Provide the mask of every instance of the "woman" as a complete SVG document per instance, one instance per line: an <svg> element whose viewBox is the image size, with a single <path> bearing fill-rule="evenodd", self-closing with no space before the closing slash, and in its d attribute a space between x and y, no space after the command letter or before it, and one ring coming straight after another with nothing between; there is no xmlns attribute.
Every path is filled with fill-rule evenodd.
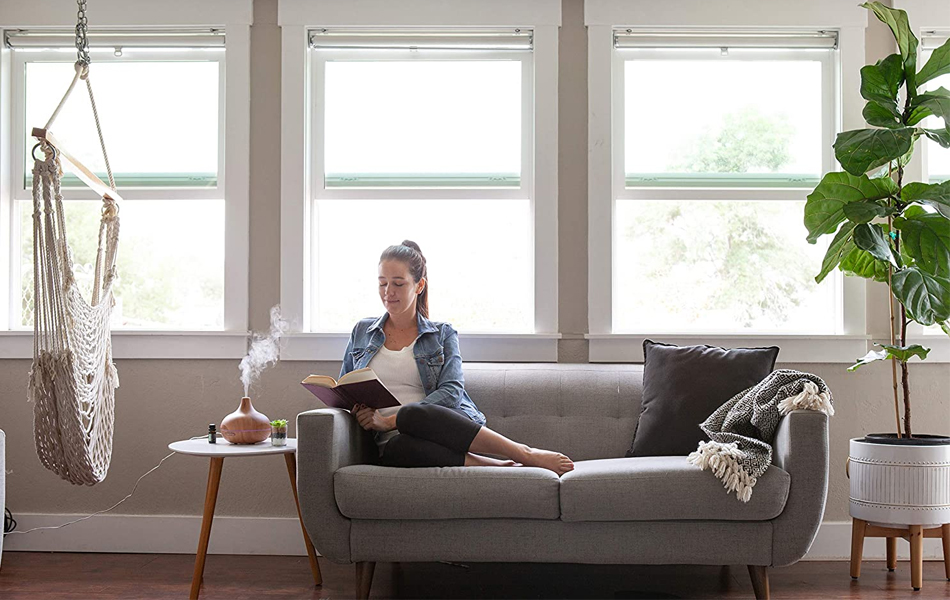
<svg viewBox="0 0 950 600"><path fill-rule="evenodd" d="M533 466L545 468L561 475L573 469L573 462L565 455L517 443L484 426L485 418L465 391L457 332L447 323L428 321L426 261L417 244L407 240L400 245L389 247L382 253L378 267L379 293L386 311L381 317L361 319L354 328L345 352L340 376L359 368L370 367L400 402L401 406L376 410L364 405L356 405L352 412L362 427L374 433L383 465L402 467L464 466ZM504 461L480 454L508 457Z"/></svg>

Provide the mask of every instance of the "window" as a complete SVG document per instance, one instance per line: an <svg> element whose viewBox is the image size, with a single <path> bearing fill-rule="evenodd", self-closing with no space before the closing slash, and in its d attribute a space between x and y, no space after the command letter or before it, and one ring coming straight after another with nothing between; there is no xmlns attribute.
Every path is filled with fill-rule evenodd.
<svg viewBox="0 0 950 600"><path fill-rule="evenodd" d="M804 199L825 172L834 169L835 100L834 67L836 34L824 32L785 33L661 32L625 28L614 31L614 118L623 125L614 147L614 231L612 333L831 334L843 333L841 276L835 273L819 286L814 282L828 243L808 245L803 220Z"/></svg>
<svg viewBox="0 0 950 600"><path fill-rule="evenodd" d="M280 0L281 48L281 307L293 327L283 358L338 361L355 321L385 313L378 296L377 263L382 250L407 238L418 242L428 261L430 320L450 322L459 332L466 361L556 361L558 340L557 270L558 53L561 4L547 0L487 0L446 3L441 0L395 0L355 6L348 0Z"/></svg>
<svg viewBox="0 0 950 600"><path fill-rule="evenodd" d="M116 330L225 330L225 210L225 52L222 32L193 34L193 42L175 47L148 47L150 38L90 36L92 63L90 72L98 113L116 184L123 197L112 328ZM9 290L9 329L31 329L33 321L32 204L32 127L42 127L60 101L74 73L75 50L66 36L65 43L19 30L6 35L12 50L13 177ZM67 170L63 182L67 229L80 288L89 299L94 267L101 202ZM94 118L85 87L80 81L51 128L66 149L108 182Z"/></svg>
<svg viewBox="0 0 950 600"><path fill-rule="evenodd" d="M923 152L925 163L926 180L930 183L939 183L950 180L950 149L943 148L935 142L922 137L924 147ZM920 66L922 68L930 58L935 49L946 43L950 36L945 33L941 35L937 31L926 33L921 36ZM927 90L935 90L939 88L950 89L950 74L945 74L931 80L925 84ZM925 327L913 325L919 328L925 336L946 336L938 324ZM937 128L942 126L941 120L933 116L926 118L920 125L929 128Z"/></svg>
<svg viewBox="0 0 950 600"><path fill-rule="evenodd" d="M944 149L935 142L923 137L927 179L931 183L939 183L950 179L950 149ZM928 36L926 32L921 36L920 53L920 63L919 68L923 67L930 58L934 50L944 44L950 38L948 34L941 35L936 32L930 32ZM927 90L935 90L942 87L950 90L950 74L945 74L929 81L925 85ZM920 125L927 128L936 128L942 125L941 120L933 116L926 118Z"/></svg>
<svg viewBox="0 0 950 600"><path fill-rule="evenodd" d="M530 29L417 31L397 30L345 30L321 28L310 32L311 103L311 160L309 305L310 331L348 333L358 319L383 312L376 290L376 266L381 250L406 238L417 241L428 259L430 319L450 322L461 331L480 333L533 333L535 328L534 249L534 76L533 33Z"/></svg>

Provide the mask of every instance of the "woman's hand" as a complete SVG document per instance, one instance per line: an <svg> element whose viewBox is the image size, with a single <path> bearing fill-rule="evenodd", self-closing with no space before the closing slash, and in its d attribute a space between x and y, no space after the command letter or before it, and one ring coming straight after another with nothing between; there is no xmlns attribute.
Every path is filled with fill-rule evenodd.
<svg viewBox="0 0 950 600"><path fill-rule="evenodd" d="M366 406L361 404L356 404L351 412L357 419L360 426L367 430L372 430L384 432L394 430L396 414L389 417L385 417L379 414L378 410Z"/></svg>

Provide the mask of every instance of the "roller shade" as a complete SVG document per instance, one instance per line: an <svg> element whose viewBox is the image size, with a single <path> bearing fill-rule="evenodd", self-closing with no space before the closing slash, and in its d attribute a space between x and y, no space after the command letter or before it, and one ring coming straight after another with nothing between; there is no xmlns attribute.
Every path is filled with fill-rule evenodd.
<svg viewBox="0 0 950 600"><path fill-rule="evenodd" d="M87 36L90 48L209 48L225 46L225 33L223 29L205 29L196 30L191 29L161 30L108 30L88 31ZM75 34L74 30L56 29L27 29L23 30L5 30L4 39L7 46L14 49L21 48L75 48Z"/></svg>
<svg viewBox="0 0 950 600"><path fill-rule="evenodd" d="M936 31L928 31L922 32L921 39L921 47L925 50L933 50L939 47L945 43L950 39L950 30L938 30Z"/></svg>
<svg viewBox="0 0 950 600"><path fill-rule="evenodd" d="M771 32L763 31L735 32L713 31L640 31L633 29L617 29L614 33L615 47L619 49L634 48L678 48L683 49L706 48L798 49L804 48L819 49L833 49L837 47L837 33L832 31L796 32Z"/></svg>
<svg viewBox="0 0 950 600"><path fill-rule="evenodd" d="M344 29L315 29L310 32L310 47L316 49L420 49L443 50L513 50L530 51L533 47L533 35L530 29L448 31Z"/></svg>

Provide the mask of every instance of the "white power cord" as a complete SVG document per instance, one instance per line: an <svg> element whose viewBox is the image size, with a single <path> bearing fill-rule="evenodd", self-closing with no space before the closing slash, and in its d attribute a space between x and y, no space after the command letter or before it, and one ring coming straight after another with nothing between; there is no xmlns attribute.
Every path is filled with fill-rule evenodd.
<svg viewBox="0 0 950 600"><path fill-rule="evenodd" d="M166 456L155 466L138 478L130 493L110 507L106 509L90 514L57 526L47 526L35 527L24 531L14 530L6 533L5 535L24 534L39 530L48 530L59 529L67 526L113 510L127 500L133 495L142 479L156 470L168 459L177 452L172 452ZM207 434L203 435L190 438L190 440L205 438Z"/></svg>

